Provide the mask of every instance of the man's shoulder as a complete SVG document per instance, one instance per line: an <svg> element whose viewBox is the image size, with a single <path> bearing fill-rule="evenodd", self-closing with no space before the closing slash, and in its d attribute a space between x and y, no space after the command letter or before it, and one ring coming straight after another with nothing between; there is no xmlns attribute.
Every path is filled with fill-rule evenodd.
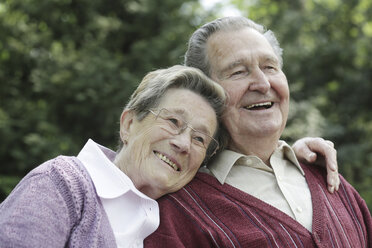
<svg viewBox="0 0 372 248"><path fill-rule="evenodd" d="M163 208L170 204L173 208L175 204L178 205L178 204L182 205L182 203L195 204L195 198L204 198L204 197L212 194L212 192L216 192L220 191L219 186L221 186L217 180L214 176L204 172L199 171L191 181L185 186L176 192L165 195L157 200L161 208Z"/></svg>
<svg viewBox="0 0 372 248"><path fill-rule="evenodd" d="M317 198L323 195L335 203L338 200L342 200L337 203L346 205L353 203L362 202L363 204L364 201L360 195L354 187L340 174L339 175L340 183L339 190L333 194L330 194L327 189L327 171L324 166L316 165L307 165L301 164L301 166L305 172L305 176L311 192L312 192L313 197Z"/></svg>

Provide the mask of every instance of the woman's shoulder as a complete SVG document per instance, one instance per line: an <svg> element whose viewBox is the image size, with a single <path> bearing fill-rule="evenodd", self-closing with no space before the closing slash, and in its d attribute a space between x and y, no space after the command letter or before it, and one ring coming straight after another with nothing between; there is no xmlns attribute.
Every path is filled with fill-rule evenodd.
<svg viewBox="0 0 372 248"><path fill-rule="evenodd" d="M85 168L76 156L68 156L60 155L43 163L35 168L31 171L30 171L26 177L43 176L50 176L64 178L68 180L81 180L85 178L87 180L89 177L87 172Z"/></svg>
<svg viewBox="0 0 372 248"><path fill-rule="evenodd" d="M41 179L48 184L47 188L53 188L63 200L69 208L69 212L79 215L84 205L88 202L92 203L97 201L97 197L94 185L88 173L83 165L77 157L60 155L60 156L54 158L43 163L30 172L23 180L28 180L33 181Z"/></svg>
<svg viewBox="0 0 372 248"><path fill-rule="evenodd" d="M60 178L58 179L74 180L78 180L81 178L81 174L87 173L81 163L76 157L70 156L65 156L62 155L46 161L41 164L33 169L26 175L24 179L30 179L36 177L52 177L55 179Z"/></svg>
<svg viewBox="0 0 372 248"><path fill-rule="evenodd" d="M77 157L71 156L65 156L61 155L45 162L34 169L23 178L22 181L32 181L39 180L43 178L49 183L49 187L55 188L66 200L72 198L80 201L89 195L94 198L95 192L94 185L88 173L83 165Z"/></svg>
<svg viewBox="0 0 372 248"><path fill-rule="evenodd" d="M88 187L93 185L93 184L88 172L78 158L74 156L67 156L61 155L57 157L47 161L42 164L33 170L30 174L43 174L47 176L57 185L62 186L63 184L67 184L65 186L71 189L81 188L82 191L86 191Z"/></svg>
<svg viewBox="0 0 372 248"><path fill-rule="evenodd" d="M101 208L98 202L94 187L88 174L81 163L76 157L59 156L41 164L26 175L13 190L11 194L0 205L0 212L1 214L0 223L8 223L9 229L0 231L0 236L7 237L11 240L8 236L10 228L12 233L31 234L23 240L29 241L31 240L39 245L30 245L36 247L41 244L48 247L47 243L58 239L58 243L64 243L71 233L72 227L76 231L78 225L91 227L85 223L94 221ZM48 238L43 239L35 238L34 233ZM25 232L26 226L28 230L33 232ZM46 228L51 232L45 233Z"/></svg>

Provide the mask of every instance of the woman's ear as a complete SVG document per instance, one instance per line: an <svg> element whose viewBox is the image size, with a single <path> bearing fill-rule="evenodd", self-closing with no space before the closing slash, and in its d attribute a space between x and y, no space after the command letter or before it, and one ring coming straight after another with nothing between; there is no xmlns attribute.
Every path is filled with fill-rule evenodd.
<svg viewBox="0 0 372 248"><path fill-rule="evenodd" d="M135 115L133 112L133 111L127 109L123 111L120 118L120 137L123 143L126 144L127 144L128 139L130 131L131 126L135 117Z"/></svg>

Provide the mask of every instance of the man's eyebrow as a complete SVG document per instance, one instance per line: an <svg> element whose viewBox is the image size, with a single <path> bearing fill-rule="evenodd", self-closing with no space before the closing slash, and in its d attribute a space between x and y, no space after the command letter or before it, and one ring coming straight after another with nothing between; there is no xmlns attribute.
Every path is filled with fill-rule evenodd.
<svg viewBox="0 0 372 248"><path fill-rule="evenodd" d="M269 62L279 64L279 62L278 58L272 55L265 55L264 57L263 55L262 61L267 62Z"/></svg>
<svg viewBox="0 0 372 248"><path fill-rule="evenodd" d="M237 66L244 64L246 61L246 59L238 59L240 60L236 60L231 63L228 64L223 70L223 72L230 70L236 67Z"/></svg>
<svg viewBox="0 0 372 248"><path fill-rule="evenodd" d="M222 77L225 72L230 70L238 66L246 64L248 60L246 58L242 58L237 60L236 60L230 63L222 69L220 74ZM277 57L270 54L263 54L260 60L266 62L270 62L274 63L279 64L279 61Z"/></svg>
<svg viewBox="0 0 372 248"><path fill-rule="evenodd" d="M234 68L238 66L243 65L246 61L246 59L238 59L240 60L236 60L228 64L224 67L222 69L218 75L219 77L223 77L226 72L233 69Z"/></svg>

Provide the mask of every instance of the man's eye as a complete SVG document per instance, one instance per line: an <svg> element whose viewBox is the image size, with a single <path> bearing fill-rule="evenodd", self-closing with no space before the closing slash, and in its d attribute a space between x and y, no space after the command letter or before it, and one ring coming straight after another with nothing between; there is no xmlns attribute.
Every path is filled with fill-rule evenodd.
<svg viewBox="0 0 372 248"><path fill-rule="evenodd" d="M269 70L275 70L276 68L276 67L269 65L265 66L264 65L264 69Z"/></svg>
<svg viewBox="0 0 372 248"><path fill-rule="evenodd" d="M231 74L232 76L239 75L245 72L242 70L238 70L240 71L236 71Z"/></svg>

